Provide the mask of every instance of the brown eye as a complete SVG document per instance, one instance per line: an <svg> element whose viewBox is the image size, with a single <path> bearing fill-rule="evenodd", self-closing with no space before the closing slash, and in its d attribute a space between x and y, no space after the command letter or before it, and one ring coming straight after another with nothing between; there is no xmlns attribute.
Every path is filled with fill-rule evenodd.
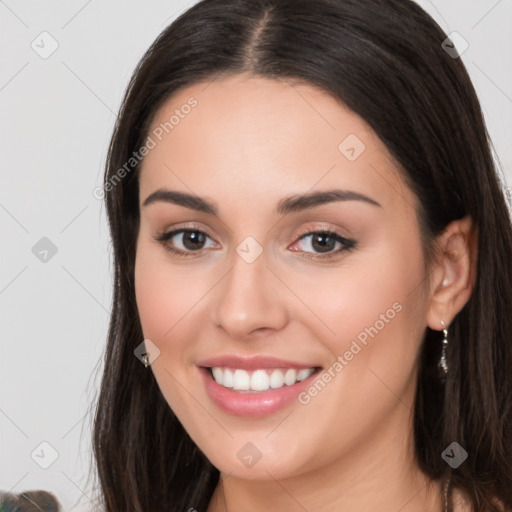
<svg viewBox="0 0 512 512"><path fill-rule="evenodd" d="M184 231L182 237L182 243L185 248L189 250L198 250L202 249L206 239L206 237L204 233L197 231Z"/></svg>
<svg viewBox="0 0 512 512"><path fill-rule="evenodd" d="M168 232L156 238L163 245L166 250L182 255L191 255L196 252L197 253L206 248L206 244L209 239L212 243L209 247L216 247L215 243L207 234L200 230L184 229L179 229Z"/></svg>
<svg viewBox="0 0 512 512"><path fill-rule="evenodd" d="M316 231L310 231L302 235L294 245L292 250L304 253L303 257L310 259L324 260L328 258L338 256L341 252L349 251L355 248L357 244L354 240L348 239L336 232L327 230L318 230Z"/></svg>
<svg viewBox="0 0 512 512"><path fill-rule="evenodd" d="M336 244L336 240L334 237L327 235L323 233L317 233L312 235L311 245L314 250L321 253L330 251L334 249Z"/></svg>

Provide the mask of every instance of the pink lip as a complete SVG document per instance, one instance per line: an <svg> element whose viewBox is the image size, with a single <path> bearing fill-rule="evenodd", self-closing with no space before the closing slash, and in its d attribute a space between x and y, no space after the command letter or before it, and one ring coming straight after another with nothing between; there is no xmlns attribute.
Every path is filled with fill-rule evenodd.
<svg viewBox="0 0 512 512"><path fill-rule="evenodd" d="M257 392L251 391L236 391L217 384L211 375L209 369L205 367L200 367L199 370L203 379L207 393L212 401L225 412L235 416L244 417L259 417L271 414L289 405L298 399L298 395L309 387L312 380L318 376L318 371L315 372L305 380L298 382L291 386L284 386L280 388ZM254 369L240 366L234 366L235 368ZM215 365L216 366L229 366L231 365L225 364ZM309 368L312 366L299 366L302 368ZM260 359L258 368L262 368ZM290 367L288 363L282 366ZM277 367L281 367L281 361ZM270 366L262 366L267 368Z"/></svg>
<svg viewBox="0 0 512 512"><path fill-rule="evenodd" d="M267 356L240 357L236 356L227 355L225 356L220 356L201 361L197 363L197 366L202 367L220 367L237 368L247 370L253 370L271 368L283 368L304 369L316 367L318 365L312 364L303 364Z"/></svg>

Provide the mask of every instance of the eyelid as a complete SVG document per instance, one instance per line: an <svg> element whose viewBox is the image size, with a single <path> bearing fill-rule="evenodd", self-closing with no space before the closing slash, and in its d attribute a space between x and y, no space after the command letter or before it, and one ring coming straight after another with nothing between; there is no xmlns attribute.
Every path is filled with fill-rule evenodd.
<svg viewBox="0 0 512 512"><path fill-rule="evenodd" d="M297 240L301 239L305 236L310 234L319 233L330 233L334 234L343 239L352 241L348 237L342 234L338 228L322 226L318 226L312 225L314 226L307 226L306 228L302 228L295 236Z"/></svg>
<svg viewBox="0 0 512 512"><path fill-rule="evenodd" d="M302 239L307 235L318 233L334 234L334 235L343 241L354 244L355 245L357 243L352 234L347 234L345 229L344 229L330 225L319 225L319 223L309 223L304 227L294 234L294 240L293 244L295 244L298 240Z"/></svg>
<svg viewBox="0 0 512 512"><path fill-rule="evenodd" d="M193 222L187 222L189 223L180 224L162 230L157 233L154 238L158 240L167 239L180 232L185 231L197 231L202 232L214 241L218 243L209 231L210 230L206 228Z"/></svg>

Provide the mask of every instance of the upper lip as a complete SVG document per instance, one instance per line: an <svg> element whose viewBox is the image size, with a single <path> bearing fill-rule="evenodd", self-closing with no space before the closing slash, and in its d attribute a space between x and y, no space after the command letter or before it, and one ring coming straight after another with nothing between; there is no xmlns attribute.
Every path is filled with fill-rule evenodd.
<svg viewBox="0 0 512 512"><path fill-rule="evenodd" d="M199 362L198 361L197 366L206 367L224 367L248 370L253 370L271 368L294 368L298 369L317 368L318 365L301 363L267 356L260 356L242 357L229 355L213 357Z"/></svg>

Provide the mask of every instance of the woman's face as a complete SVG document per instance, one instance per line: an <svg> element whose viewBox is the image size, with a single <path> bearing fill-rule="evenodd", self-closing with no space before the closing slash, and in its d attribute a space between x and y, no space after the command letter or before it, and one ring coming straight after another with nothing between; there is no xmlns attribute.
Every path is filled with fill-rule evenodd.
<svg viewBox="0 0 512 512"><path fill-rule="evenodd" d="M252 479L283 479L321 468L342 468L364 463L373 471L381 458L400 458L409 443L418 351L426 325L428 305L428 277L420 241L416 198L404 182L387 150L366 122L325 93L314 87L240 75L184 88L167 101L154 117L140 174L140 219L135 272L136 298L144 335L161 351L151 366L164 397L196 444L219 470L235 476ZM172 232L163 242L157 239Z"/></svg>

